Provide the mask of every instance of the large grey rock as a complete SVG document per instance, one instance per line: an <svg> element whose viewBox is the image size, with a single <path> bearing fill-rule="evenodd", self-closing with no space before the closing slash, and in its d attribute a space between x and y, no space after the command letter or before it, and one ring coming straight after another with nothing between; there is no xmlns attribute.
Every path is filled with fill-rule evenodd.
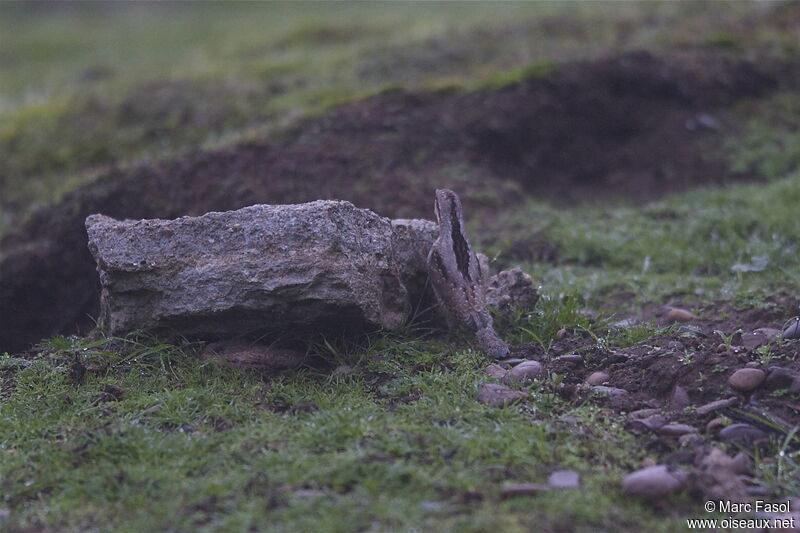
<svg viewBox="0 0 800 533"><path fill-rule="evenodd" d="M396 328L409 317L409 295L401 279L409 275L395 259L391 221L367 210L359 209L346 201L318 201L305 204L276 206L256 205L228 212L166 220L119 221L100 215L91 215L86 221L90 249L98 264L101 284L101 322L112 335L140 328L171 328L185 335L208 334L230 335L258 330L302 326L320 327L333 323L350 326Z"/></svg>
<svg viewBox="0 0 800 533"><path fill-rule="evenodd" d="M99 214L86 218L89 247L98 265L102 290L100 324L111 334L121 334L138 329L159 329L189 336L230 336L254 332L329 328L394 328L434 306L436 301L428 281L427 256L439 230L436 223L426 220L388 219L344 201L319 201L294 205L255 205L234 211L168 220L119 221ZM512 296L504 299L503 310L515 308L517 294L529 304L530 293L519 289L520 274L509 275L502 272L489 280L496 290ZM481 262L484 269L488 262L484 256Z"/></svg>

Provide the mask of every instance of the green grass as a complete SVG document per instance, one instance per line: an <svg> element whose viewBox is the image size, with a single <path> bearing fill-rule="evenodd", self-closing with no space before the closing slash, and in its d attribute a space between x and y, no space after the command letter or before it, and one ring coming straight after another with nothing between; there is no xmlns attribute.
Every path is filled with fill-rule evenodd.
<svg viewBox="0 0 800 533"><path fill-rule="evenodd" d="M431 340L384 336L371 343L367 354L344 354L363 359L349 374L336 376L304 370L271 378L198 360L191 345L165 345L153 340L118 341L110 352L101 342L60 338L50 341L34 361L5 358L0 367L16 384L16 391L0 406L0 484L12 531L28 527L72 531L96 529L122 531L244 530L307 531L400 530L483 531L499 527L511 531L542 530L616 530L640 523L655 531L674 530L675 523L631 501L620 492L616 480L643 456L618 420L596 407L566 405L547 384L531 386L532 400L506 409L489 408L474 401L478 387L486 380L483 357L468 349ZM552 470L571 467L583 474L583 489L504 502L498 494L506 483L544 481ZM76 353L88 365L106 365L105 372L90 372L77 384L69 372ZM122 391L119 401L98 402L98 398L111 385ZM299 402L313 402L319 408L309 413L284 410ZM321 491L317 498L296 497L297 488ZM576 417L580 423L559 422L562 416Z"/></svg>
<svg viewBox="0 0 800 533"><path fill-rule="evenodd" d="M669 501L671 512L622 495L618 480L648 456L614 413L591 405L566 403L554 391L561 375L531 385L529 400L501 410L474 401L488 362L462 337L438 338L410 330L349 343L337 338L311 344L341 371L297 370L273 376L200 362L196 346L137 336L111 342L72 338L52 338L36 350L36 358L0 357L0 529L14 531L610 531L685 531L679 516L701 516L702 511L684 496ZM714 5L657 3L299 4L116 5L66 6L55 9L0 5L0 232L24 213L94 179L99 166L172 156L189 148L207 149L249 139L265 140L301 116L392 87L427 88L500 86L530 76L545 76L560 62L631 48L693 43L739 51L758 44L796 55L796 45L775 29L738 31L737 21L757 8L745 3ZM497 323L504 337L515 343L534 342L550 347L559 329L589 333L586 341L623 348L665 332L652 324L614 329L612 311L626 312L680 298L706 305L721 301L747 308L770 305L776 294L798 294L800 184L795 97L787 93L760 104L735 110L744 126L726 145L733 170L760 173L769 182L680 194L641 208L624 204L567 208L532 202L504 215L490 235L473 219L471 234L499 264L514 263L515 242L542 242L558 251L552 258L523 264L544 290L536 309ZM543 482L558 468L572 468L582 473L582 489L503 501L499 491L510 482ZM784 443L775 443L757 469L765 484L797 490L798 466ZM79 383L70 376L75 359L92 368ZM591 322L580 310L603 308L601 320ZM308 413L290 407L312 401L318 408ZM479 194L466 175L464 194ZM314 497L297 496L300 489L318 491ZM516 27L515 39L498 38ZM630 299L609 299L624 292Z"/></svg>
<svg viewBox="0 0 800 533"><path fill-rule="evenodd" d="M796 209L800 202L800 173L766 183L733 186L723 189L698 190L674 196L643 207L619 205L573 208L557 208L544 203L535 203L511 212L497 224L502 234L490 240L484 236L485 251L502 265L511 261L504 256L514 256L514 242L542 242L557 249L557 258L551 261L530 263L525 266L538 282L554 293L578 293L590 305L602 305L609 295L628 292L636 295L629 303L662 302L676 295L702 301L728 300L751 306L776 295L797 293L800 267L796 259L800 238L800 229L796 222Z"/></svg>

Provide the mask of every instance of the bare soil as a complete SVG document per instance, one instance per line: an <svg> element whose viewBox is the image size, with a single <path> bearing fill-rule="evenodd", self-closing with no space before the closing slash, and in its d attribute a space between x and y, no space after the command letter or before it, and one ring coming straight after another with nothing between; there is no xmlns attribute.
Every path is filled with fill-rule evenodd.
<svg viewBox="0 0 800 533"><path fill-rule="evenodd" d="M718 150L727 127L725 112L736 101L761 97L795 82L795 69L770 60L748 61L723 51L684 50L656 56L647 52L634 52L598 61L566 64L546 76L529 78L506 86L467 92L456 90L416 93L397 90L336 108L321 116L304 119L272 142L243 144L212 152L193 151L171 160L140 164L131 168L108 168L101 178L33 216L0 242L0 350L16 351L52 334L84 332L92 328L98 307L98 282L94 264L86 248L85 217L94 212L118 218L169 218L237 208L257 203L297 203L323 198L342 198L390 217L432 217L432 189L445 186L460 192L468 214L486 219L527 198L545 197L567 204L623 196L644 202L684 188L756 178L731 174Z"/></svg>
<svg viewBox="0 0 800 533"><path fill-rule="evenodd" d="M699 317L686 323L669 323L662 309L653 309L627 319L653 321L662 326L672 325L671 331L627 348L604 347L586 333L572 332L547 350L535 343L513 347L512 357L540 360L548 371L564 375L561 395L576 402L594 401L622 414L642 409L656 409L667 414L670 421L691 425L711 439L714 434L705 431L706 424L713 418L724 416L735 422L750 423L774 437L784 436L800 423L800 395L786 391L770 390L763 385L748 393L737 392L728 385L730 375L747 365L764 370L767 374L778 366L800 375L800 340L773 339L759 346L747 341L747 335L760 328L782 329L787 318L797 314L800 302L796 298L782 297L774 300L769 308L738 310L727 304L707 304L699 309ZM605 371L610 377L604 385L625 390L627 394L607 397L592 395L584 382L595 371ZM699 415L694 408L725 398L736 398L731 407ZM688 397L683 406L675 402L676 387L681 387ZM669 449L678 449L677 439L654 438ZM582 363L557 358L567 354L583 355Z"/></svg>

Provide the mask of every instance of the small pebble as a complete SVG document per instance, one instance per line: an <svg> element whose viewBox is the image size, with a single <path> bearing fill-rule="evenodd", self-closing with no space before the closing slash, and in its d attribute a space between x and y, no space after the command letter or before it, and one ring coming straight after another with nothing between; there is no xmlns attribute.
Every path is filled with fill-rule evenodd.
<svg viewBox="0 0 800 533"><path fill-rule="evenodd" d="M545 370L541 363L534 361L526 361L513 367L507 374L505 378L508 381L516 381L526 383L542 377L545 375Z"/></svg>
<svg viewBox="0 0 800 533"><path fill-rule="evenodd" d="M747 363L746 362L745 368L760 368L760 363L756 361L751 361Z"/></svg>
<svg viewBox="0 0 800 533"><path fill-rule="evenodd" d="M485 369L485 373L496 379L501 379L507 375L508 371L502 367L496 364L489 364Z"/></svg>
<svg viewBox="0 0 800 533"><path fill-rule="evenodd" d="M686 474L682 471L678 469L673 469L666 465L655 465L638 470L627 475L622 481L622 488L627 492L631 494L648 498L657 498L681 489L685 482L686 478Z"/></svg>
<svg viewBox="0 0 800 533"><path fill-rule="evenodd" d="M503 385L491 383L488 383L483 385L478 394L477 399L479 402L493 407L503 407L520 400L527 396L524 392L511 389Z"/></svg>
<svg viewBox="0 0 800 533"><path fill-rule="evenodd" d="M672 307L667 311L666 316L667 320L681 322L689 322L697 319L697 316L687 310L679 308Z"/></svg>
<svg viewBox="0 0 800 533"><path fill-rule="evenodd" d="M737 423L726 427L721 430L718 435L720 439L734 444L749 445L757 441L764 440L767 436L765 432L751 425L743 423Z"/></svg>
<svg viewBox="0 0 800 533"><path fill-rule="evenodd" d="M701 406L696 409L696 414L699 416L704 416L713 412L720 409L732 406L738 402L738 399L734 397L719 400L708 403Z"/></svg>
<svg viewBox="0 0 800 533"><path fill-rule="evenodd" d="M681 351L685 349L685 345L682 343L678 341L671 341L667 344L667 348L674 351Z"/></svg>
<svg viewBox="0 0 800 533"><path fill-rule="evenodd" d="M556 334L556 338L561 339L562 339L567 336L568 331L564 328L562 328L558 330Z"/></svg>
<svg viewBox="0 0 800 533"><path fill-rule="evenodd" d="M592 373L586 380L586 383L590 385L601 385L609 380L610 376L605 372L601 371L597 371Z"/></svg>
<svg viewBox="0 0 800 533"><path fill-rule="evenodd" d="M724 344L725 343L721 343L716 347L716 351L720 353L728 351L728 345Z"/></svg>
<svg viewBox="0 0 800 533"><path fill-rule="evenodd" d="M692 426L685 424L674 423L665 425L659 429L659 433L666 436L679 436L684 435L690 433L694 433L698 430Z"/></svg>
<svg viewBox="0 0 800 533"><path fill-rule="evenodd" d="M744 368L738 370L731 375L728 380L728 385L734 389L743 392L749 392L759 387L764 382L766 375L764 371L760 369L750 368Z"/></svg>
<svg viewBox="0 0 800 533"><path fill-rule="evenodd" d="M550 475L548 479L548 483L551 487L561 489L571 489L580 487L580 476L577 471L569 470L557 470Z"/></svg>

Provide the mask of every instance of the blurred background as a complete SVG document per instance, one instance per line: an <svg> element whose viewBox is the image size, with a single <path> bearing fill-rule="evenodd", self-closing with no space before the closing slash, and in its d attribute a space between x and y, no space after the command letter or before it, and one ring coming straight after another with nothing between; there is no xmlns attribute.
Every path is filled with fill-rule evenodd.
<svg viewBox="0 0 800 533"><path fill-rule="evenodd" d="M474 241L500 265L526 263L547 287L579 291L586 300L602 300L610 293L629 292L644 300L660 297L664 286L683 291L712 291L721 298L742 292L742 272L779 268L772 274L785 276L798 241L788 216L794 182L765 186L793 173L800 159L798 72L800 4L773 2L533 2L411 3L0 3L0 288L0 349L19 350L48 335L87 331L97 310L97 276L85 245L84 218L95 211L119 218L174 217L261 203L288 203L339 197L392 217L432 217L432 192L435 187L453 187L463 198ZM744 182L762 184L753 190L732 188L726 197L689 195L661 204L663 197L700 186L725 187ZM718 277L743 264L731 280Z"/></svg>

